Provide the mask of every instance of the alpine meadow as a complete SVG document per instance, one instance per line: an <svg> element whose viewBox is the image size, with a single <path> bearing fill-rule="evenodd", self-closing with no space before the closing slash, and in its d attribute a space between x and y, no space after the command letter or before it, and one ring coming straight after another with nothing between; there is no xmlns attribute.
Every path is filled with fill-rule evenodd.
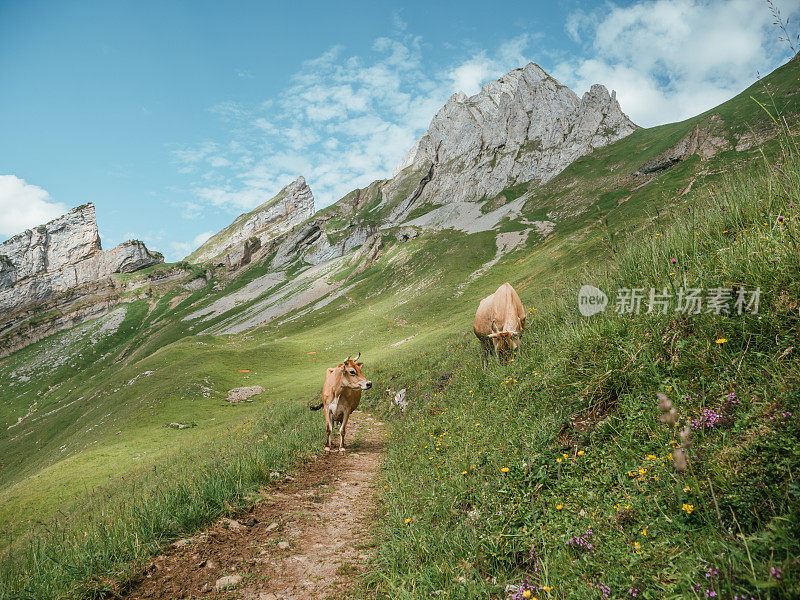
<svg viewBox="0 0 800 600"><path fill-rule="evenodd" d="M472 94L453 93L392 173L320 209L315 202L313 177L301 173L176 262L167 262L150 241L131 240L104 250L93 202L0 242L0 599L207 598L275 600L300 598L407 599L673 599L788 600L800 595L800 56L795 57L718 106L684 121L642 128L627 115L624 101L599 83L580 96L532 62L515 69ZM476 337L478 305L507 282L523 303L507 324L491 316L482 342Z"/></svg>

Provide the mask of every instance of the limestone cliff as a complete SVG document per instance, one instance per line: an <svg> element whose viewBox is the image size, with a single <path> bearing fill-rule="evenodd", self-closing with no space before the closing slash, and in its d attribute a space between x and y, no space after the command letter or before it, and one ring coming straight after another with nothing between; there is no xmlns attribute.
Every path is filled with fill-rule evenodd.
<svg viewBox="0 0 800 600"><path fill-rule="evenodd" d="M551 77L535 64L531 63L483 86L478 94L468 97L463 93L454 94L435 116L426 132L407 153L390 178L355 191L284 236L275 240L277 246L272 265L279 269L296 260L316 264L342 255L360 246L377 247L381 232L402 225L430 228L455 228L471 233L491 228L503 216L513 217L521 206L522 199L499 207L497 215L486 215L481 204L511 187L523 183L534 185L547 182L580 157L629 135L637 128L622 111L613 93L601 85L595 85L581 97ZM432 211L414 210L429 205Z"/></svg>
<svg viewBox="0 0 800 600"><path fill-rule="evenodd" d="M427 132L415 143L395 170L385 189L386 198L400 201L393 219L404 217L412 205L428 202L461 202L492 198L510 186L525 182L546 183L578 158L630 134L637 128L622 111L613 93L601 85L594 85L581 98L546 73L533 62L483 86L478 94L468 97L462 92L453 95L433 119ZM408 179L419 181L418 185L409 187Z"/></svg>
<svg viewBox="0 0 800 600"><path fill-rule="evenodd" d="M186 259L198 263L214 260L232 267L240 266L247 263L253 251L291 230L294 226L303 222L314 214L314 196L302 175L281 190L277 195L253 210L240 216L230 225L211 238Z"/></svg>
<svg viewBox="0 0 800 600"><path fill-rule="evenodd" d="M70 295L69 303L74 306L84 298L102 295L104 304L112 307L115 302L109 302L109 294L113 295L114 285L108 280L112 274L133 272L142 268L163 262L161 254L149 251L141 241L126 241L107 251L102 251L93 203L78 207L50 222L19 234L0 244L0 336L16 329L26 329L22 325L32 316L30 312L56 302L66 294ZM28 337L22 336L13 343L17 347L24 346ZM65 327L75 323L76 318L64 318ZM0 356L5 354L8 348L0 349Z"/></svg>

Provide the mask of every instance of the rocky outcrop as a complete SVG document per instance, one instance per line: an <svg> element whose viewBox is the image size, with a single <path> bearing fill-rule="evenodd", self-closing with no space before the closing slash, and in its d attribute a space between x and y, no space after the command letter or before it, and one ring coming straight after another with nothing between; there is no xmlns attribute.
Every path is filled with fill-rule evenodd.
<svg viewBox="0 0 800 600"><path fill-rule="evenodd" d="M296 261L316 265L364 246L366 256L379 252L382 245L374 236L380 231L406 224L425 229L453 227L471 232L490 228L524 201L495 210L474 229L461 223L483 216L478 201L494 198L514 184L547 182L578 158L630 134L637 128L621 110L614 93L597 84L581 98L532 63L484 86L479 93L469 98L463 93L454 94L435 116L427 132L410 149L389 180L375 182L342 198L334 207L314 216L313 195L302 177L283 189L276 197L240 217L187 258L194 262L210 261L233 270L253 260L260 260L274 254L270 264L279 270ZM413 210L428 205L439 210L430 218L407 219ZM364 217L365 213L381 214L380 220Z"/></svg>
<svg viewBox="0 0 800 600"><path fill-rule="evenodd" d="M90 203L71 210L66 214L48 223L16 235L0 245L0 289L9 287L20 280L48 272L55 272L65 266L77 263L101 252L101 244L95 216L95 207Z"/></svg>
<svg viewBox="0 0 800 600"><path fill-rule="evenodd" d="M233 270L253 260L260 260L274 254L271 265L279 270L295 262L315 265L339 257L361 246L367 262L382 250L377 232L407 224L423 229L453 227L471 232L487 229L522 205L522 199L499 208L483 219L479 201L495 197L514 184L547 182L578 158L630 134L637 128L621 110L614 94L597 84L581 98L532 63L484 86L479 93L469 98L463 93L454 94L435 116L427 132L410 149L389 180L375 182L342 198L334 207L314 216L314 197L302 177L283 189L276 197L240 217L187 258L194 262L210 261ZM414 209L428 205L438 210L431 218L407 219ZM405 240L417 235L415 228L404 229ZM461 222L482 219L478 226L470 227ZM363 215L367 213L382 215L379 221Z"/></svg>
<svg viewBox="0 0 800 600"><path fill-rule="evenodd" d="M280 242L275 256L272 261L273 267L282 268L297 260L301 260L309 264L314 265L342 256L348 252L362 245L375 230L373 226L354 224L347 225L337 232L338 241L331 241L320 220L314 219L293 231Z"/></svg>
<svg viewBox="0 0 800 600"><path fill-rule="evenodd" d="M96 220L94 205L90 203L76 208L59 218L15 236L0 245L0 335L14 329L14 345L20 347L41 337L43 330L22 326L40 304L48 303L62 311L58 318L48 323L47 334L81 321L98 311L94 308L82 308L80 314L71 315L68 305L73 305L85 296L103 296L101 312L116 303L108 300L114 287L108 280L112 274L133 272L145 267L163 262L163 255L149 251L141 241L127 241L107 251L102 251ZM68 293L70 297L64 302L56 300Z"/></svg>
<svg viewBox="0 0 800 600"><path fill-rule="evenodd" d="M213 261L235 269L248 262L250 257L255 250L286 233L309 218L314 214L314 199L312 191L302 176L285 187L274 197L250 212L240 216L230 225L211 238L187 258L190 262L202 262Z"/></svg>
<svg viewBox="0 0 800 600"><path fill-rule="evenodd" d="M396 222L414 206L424 202L462 202L494 197L509 186L525 182L547 182L578 158L630 134L637 128L622 111L613 93L609 93L603 85L595 85L581 98L547 74L533 62L483 86L478 94L468 97L462 92L453 95L433 119L427 132L415 143L395 170L383 191L389 201L398 204L392 218ZM419 182L409 186L408 178Z"/></svg>
<svg viewBox="0 0 800 600"><path fill-rule="evenodd" d="M644 164L634 173L635 177L657 173L685 160L697 153L703 161L711 158L721 151L730 149L731 145L724 135L713 130L721 128L719 115L712 115L705 127L696 126L676 144L651 159ZM737 150L741 149L737 146Z"/></svg>

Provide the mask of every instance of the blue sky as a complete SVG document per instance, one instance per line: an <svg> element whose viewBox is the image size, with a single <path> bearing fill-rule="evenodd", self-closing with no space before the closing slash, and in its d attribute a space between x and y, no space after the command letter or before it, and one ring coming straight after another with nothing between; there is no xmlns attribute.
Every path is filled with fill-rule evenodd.
<svg viewBox="0 0 800 600"><path fill-rule="evenodd" d="M242 212L268 199L298 175L304 175L315 194L318 208L330 204L352 189L388 175L449 95L459 90L474 94L482 84L532 60L581 95L594 82L616 90L621 106L637 123L648 126L686 118L722 102L789 58L766 6L757 0L648 0L632 3L524 2L379 2L123 2L48 2L0 0L0 241L83 203L95 202L104 248L135 236L176 261ZM777 0L784 16L795 20L800 10L799 0Z"/></svg>

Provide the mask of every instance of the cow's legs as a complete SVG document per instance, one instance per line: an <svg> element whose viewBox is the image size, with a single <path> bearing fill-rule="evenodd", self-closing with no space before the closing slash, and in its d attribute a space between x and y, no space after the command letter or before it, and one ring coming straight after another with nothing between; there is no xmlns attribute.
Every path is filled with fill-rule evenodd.
<svg viewBox="0 0 800 600"><path fill-rule="evenodd" d="M486 367L488 363L488 359L490 351L489 344L490 344L489 340L484 339L480 339L481 353L481 357L482 367Z"/></svg>
<svg viewBox="0 0 800 600"><path fill-rule="evenodd" d="M332 420L330 412L327 406L325 408L326 430L326 443L324 448L326 452L331 452L331 436L333 429Z"/></svg>
<svg viewBox="0 0 800 600"><path fill-rule="evenodd" d="M345 450L344 440L346 432L346 427L350 413L345 410L342 421L340 429L340 445L339 452L344 454Z"/></svg>

